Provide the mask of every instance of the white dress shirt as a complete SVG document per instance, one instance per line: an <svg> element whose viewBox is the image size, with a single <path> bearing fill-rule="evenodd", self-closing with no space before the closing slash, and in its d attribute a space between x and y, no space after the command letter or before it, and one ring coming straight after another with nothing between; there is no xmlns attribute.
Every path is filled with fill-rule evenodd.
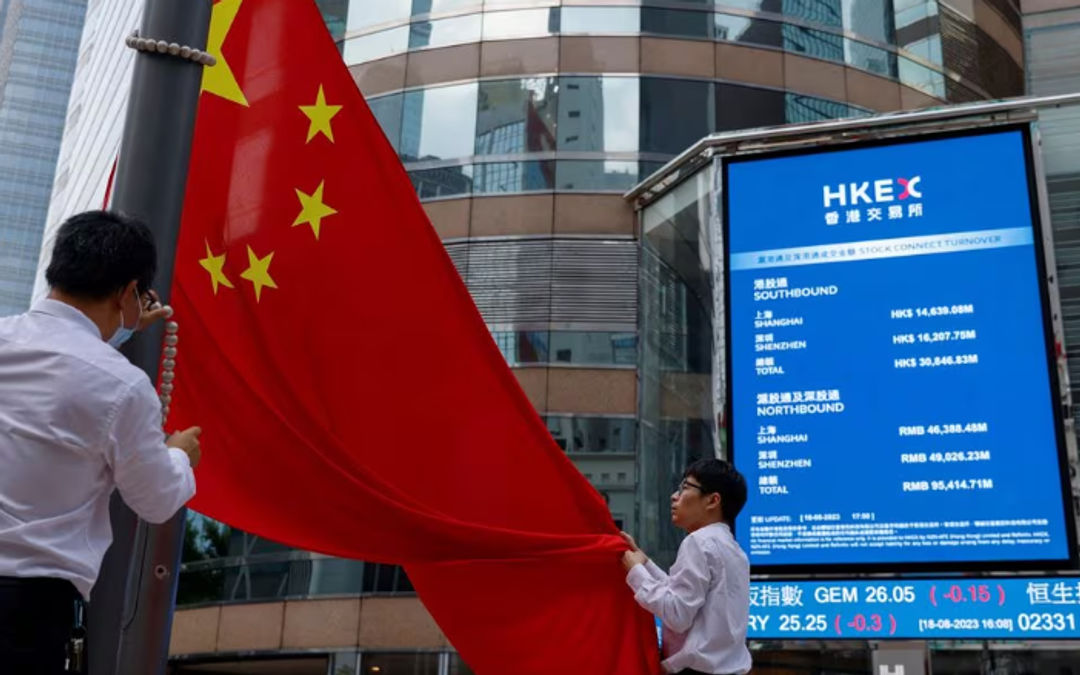
<svg viewBox="0 0 1080 675"><path fill-rule="evenodd" d="M49 298L36 303L28 313L0 319L0 576L67 578L87 599L112 538L108 501L114 487L139 517L156 524L166 521L195 494L194 476L185 452L165 446L160 404L149 377L104 341L96 325L77 308Z"/></svg>
<svg viewBox="0 0 1080 675"><path fill-rule="evenodd" d="M751 666L751 657L746 645L749 605L749 561L725 523L715 523L699 529L688 535L681 544L669 576L650 560L644 565L635 565L627 574L627 583L634 589L636 602L659 618L663 625L664 668L673 674L688 668L707 673L747 673Z"/></svg>

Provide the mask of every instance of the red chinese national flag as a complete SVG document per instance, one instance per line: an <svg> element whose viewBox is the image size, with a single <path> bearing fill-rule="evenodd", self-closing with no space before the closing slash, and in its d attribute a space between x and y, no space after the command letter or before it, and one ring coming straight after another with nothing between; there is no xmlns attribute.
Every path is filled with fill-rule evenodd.
<svg viewBox="0 0 1080 675"><path fill-rule="evenodd" d="M220 61L205 72L172 293L181 335L170 427L203 426L204 451L193 508L239 528L300 548L405 566L422 600L462 656L480 675L574 673L633 675L659 672L652 618L635 605L618 558L624 547L603 501L556 446L511 374L413 192L409 179L357 90L313 2L298 0L223 0L215 5L209 49Z"/></svg>

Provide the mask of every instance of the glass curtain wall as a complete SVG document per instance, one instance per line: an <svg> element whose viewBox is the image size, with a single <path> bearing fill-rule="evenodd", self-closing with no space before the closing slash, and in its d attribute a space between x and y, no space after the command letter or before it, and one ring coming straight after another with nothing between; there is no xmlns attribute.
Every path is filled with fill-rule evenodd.
<svg viewBox="0 0 1080 675"><path fill-rule="evenodd" d="M639 541L663 567L672 563L682 537L669 521L668 501L687 464L698 459L716 456L715 430L717 421L715 411L723 406L713 397L713 244L710 225L712 210L709 169L694 175L644 210L642 217L639 329L641 344L639 413L640 421Z"/></svg>
<svg viewBox="0 0 1080 675"><path fill-rule="evenodd" d="M26 311L30 302L67 111L86 9L86 0L0 0L0 317Z"/></svg>

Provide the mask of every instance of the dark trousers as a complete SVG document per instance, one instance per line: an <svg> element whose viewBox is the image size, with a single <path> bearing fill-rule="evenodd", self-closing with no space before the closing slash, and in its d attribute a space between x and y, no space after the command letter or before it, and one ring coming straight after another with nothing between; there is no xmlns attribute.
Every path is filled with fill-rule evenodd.
<svg viewBox="0 0 1080 675"><path fill-rule="evenodd" d="M14 675L62 675L65 671L67 643L72 634L76 605L79 595L71 583L61 579L0 577L0 671Z"/></svg>

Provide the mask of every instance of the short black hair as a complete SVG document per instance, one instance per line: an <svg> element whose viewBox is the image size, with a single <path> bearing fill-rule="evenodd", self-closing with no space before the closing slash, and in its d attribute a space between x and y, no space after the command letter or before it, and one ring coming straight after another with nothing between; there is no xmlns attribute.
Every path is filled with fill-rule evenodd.
<svg viewBox="0 0 1080 675"><path fill-rule="evenodd" d="M56 238L50 263L46 271L46 279L51 287L78 298L97 300L105 298L120 290L132 280L136 280L139 294L145 293L151 288L157 267L157 252L152 233L144 223L133 217L111 211L88 211L71 217L61 225Z"/></svg>
<svg viewBox="0 0 1080 675"><path fill-rule="evenodd" d="M718 493L721 499L721 508L724 521L733 526L737 516L741 511L747 500L747 487L744 477L728 462L716 459L701 459L690 464L684 472L684 478L691 477L695 478L701 486L703 494Z"/></svg>

